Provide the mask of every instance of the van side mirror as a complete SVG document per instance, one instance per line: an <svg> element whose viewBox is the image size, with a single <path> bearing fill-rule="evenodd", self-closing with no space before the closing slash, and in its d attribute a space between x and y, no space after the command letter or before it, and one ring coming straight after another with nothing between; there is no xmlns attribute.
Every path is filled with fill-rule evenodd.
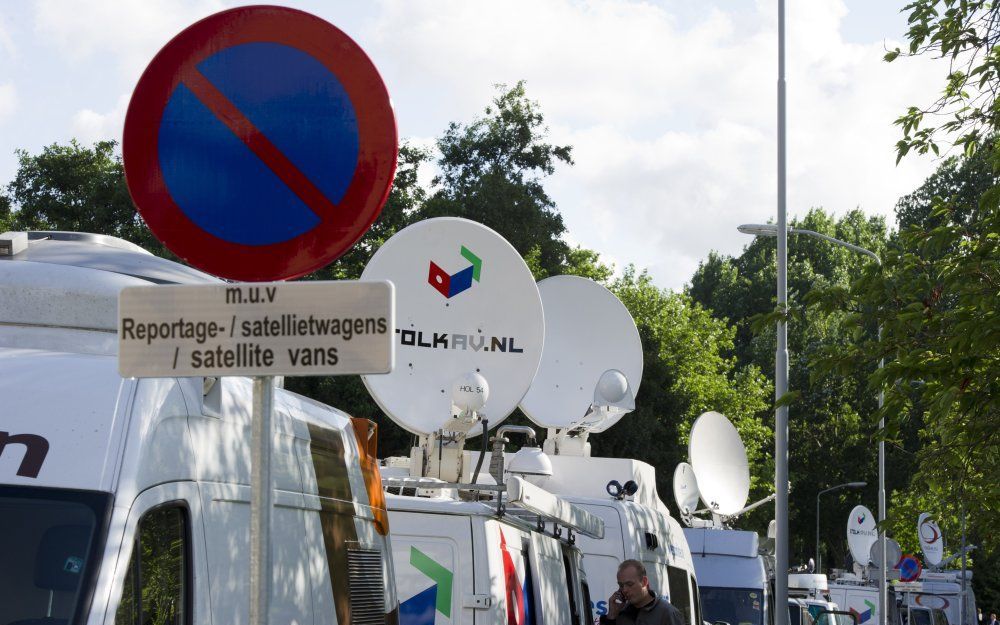
<svg viewBox="0 0 1000 625"><path fill-rule="evenodd" d="M818 613L816 621L822 625L858 625L857 615L853 612L834 610L823 610ZM823 615L832 615L824 620Z"/></svg>

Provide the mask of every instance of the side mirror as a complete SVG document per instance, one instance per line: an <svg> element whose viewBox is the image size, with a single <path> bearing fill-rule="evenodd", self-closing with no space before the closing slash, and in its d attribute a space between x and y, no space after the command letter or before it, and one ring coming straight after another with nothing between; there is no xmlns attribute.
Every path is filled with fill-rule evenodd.
<svg viewBox="0 0 1000 625"><path fill-rule="evenodd" d="M825 623L822 625L858 625L857 615L851 612L835 610L821 610L816 619L817 623L821 621L824 615L831 615L829 619L825 619Z"/></svg>

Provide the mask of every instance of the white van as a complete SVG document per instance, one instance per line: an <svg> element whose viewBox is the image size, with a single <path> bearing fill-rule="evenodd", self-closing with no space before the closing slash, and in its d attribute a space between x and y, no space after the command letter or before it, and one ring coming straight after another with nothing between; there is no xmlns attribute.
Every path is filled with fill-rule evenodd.
<svg viewBox="0 0 1000 625"><path fill-rule="evenodd" d="M773 562L759 553L759 541L757 533L743 530L708 528L684 528L697 576L705 621L713 623L719 621L734 625L767 625L773 621L773 601L771 581L773 577Z"/></svg>
<svg viewBox="0 0 1000 625"><path fill-rule="evenodd" d="M938 625L933 622L935 610L940 611L945 615L948 625L962 625L962 605L963 597L966 604L964 625L976 625L976 602L971 582L971 571L966 571L967 581L964 596L961 581L961 571L941 571L939 572L925 572L917 582L895 582L894 587L896 592L902 595L902 608L909 624L911 618L923 625L929 618L932 625ZM923 613L913 618L913 611L920 611Z"/></svg>
<svg viewBox="0 0 1000 625"><path fill-rule="evenodd" d="M881 622L879 609L878 588L874 581L864 581L854 574L846 574L829 583L829 591L830 599L838 605L840 610L849 612L855 616L857 625L879 625ZM888 609L887 624L892 625L902 625L896 596L891 585L888 589Z"/></svg>
<svg viewBox="0 0 1000 625"><path fill-rule="evenodd" d="M642 561L649 577L650 588L680 610L687 625L696 625L702 622L701 602L691 553L682 528L659 498L656 489L655 468L639 460L570 455L550 454L552 476L537 479L539 485L603 520L605 527L604 539L598 540L582 536L577 539L590 587L595 616L608 614L608 598L617 590L617 566L627 558ZM621 487L630 482L635 484L635 493L627 495L623 492L614 497L612 479Z"/></svg>
<svg viewBox="0 0 1000 625"><path fill-rule="evenodd" d="M450 624L589 625L593 622L588 584L580 550L572 544L586 536L598 538L603 530L600 520L514 475L500 488L487 484L451 484L427 478L385 478L390 521L401 625L437 625Z"/></svg>
<svg viewBox="0 0 1000 625"><path fill-rule="evenodd" d="M122 379L117 372L117 297L122 287L155 283L214 282L211 276L153 256L131 244L109 237L63 233L35 233L26 251L0 258L0 547L0 623L17 625L180 623L231 625L248 622L251 382L243 378ZM369 423L289 392L276 390L274 426L271 623L396 623L397 617L385 510Z"/></svg>

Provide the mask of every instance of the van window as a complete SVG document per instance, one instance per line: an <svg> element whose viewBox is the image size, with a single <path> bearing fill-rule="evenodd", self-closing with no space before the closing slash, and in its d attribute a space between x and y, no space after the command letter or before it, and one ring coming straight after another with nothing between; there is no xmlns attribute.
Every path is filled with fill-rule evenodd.
<svg viewBox="0 0 1000 625"><path fill-rule="evenodd" d="M111 494L44 488L0 486L0 623L24 622L69 623L82 622L86 619L83 606L89 603L87 594L92 591L92 580L101 548L103 530L111 503Z"/></svg>
<svg viewBox="0 0 1000 625"><path fill-rule="evenodd" d="M694 597L695 619L695 623L699 624L703 623L703 619L699 589L696 581L692 575L689 579L690 586L693 592Z"/></svg>
<svg viewBox="0 0 1000 625"><path fill-rule="evenodd" d="M704 620L713 623L717 621L723 621L732 625L764 625L763 594L760 589L748 589L721 587L699 586L704 616Z"/></svg>
<svg viewBox="0 0 1000 625"><path fill-rule="evenodd" d="M910 610L909 625L932 625L931 616L929 610L919 609Z"/></svg>
<svg viewBox="0 0 1000 625"><path fill-rule="evenodd" d="M668 576L670 603L680 611L684 618L685 625L692 625L692 608L690 594L690 590L688 584L688 575L685 570L672 566L668 566Z"/></svg>
<svg viewBox="0 0 1000 625"><path fill-rule="evenodd" d="M143 516L139 523L119 605L115 616L115 625L183 625L189 622L188 526L186 510L179 506L156 508Z"/></svg>
<svg viewBox="0 0 1000 625"><path fill-rule="evenodd" d="M943 610L935 609L933 612L933 617L934 625L949 625L947 617Z"/></svg>

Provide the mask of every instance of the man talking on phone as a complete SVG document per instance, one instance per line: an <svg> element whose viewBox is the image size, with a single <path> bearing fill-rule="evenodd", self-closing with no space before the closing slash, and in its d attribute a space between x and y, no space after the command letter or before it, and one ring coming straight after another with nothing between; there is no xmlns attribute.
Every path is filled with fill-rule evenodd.
<svg viewBox="0 0 1000 625"><path fill-rule="evenodd" d="M607 615L601 616L600 621L602 625L684 625L683 617L679 610L649 588L647 575L643 563L633 559L627 559L619 565L617 573L618 591L609 598Z"/></svg>

